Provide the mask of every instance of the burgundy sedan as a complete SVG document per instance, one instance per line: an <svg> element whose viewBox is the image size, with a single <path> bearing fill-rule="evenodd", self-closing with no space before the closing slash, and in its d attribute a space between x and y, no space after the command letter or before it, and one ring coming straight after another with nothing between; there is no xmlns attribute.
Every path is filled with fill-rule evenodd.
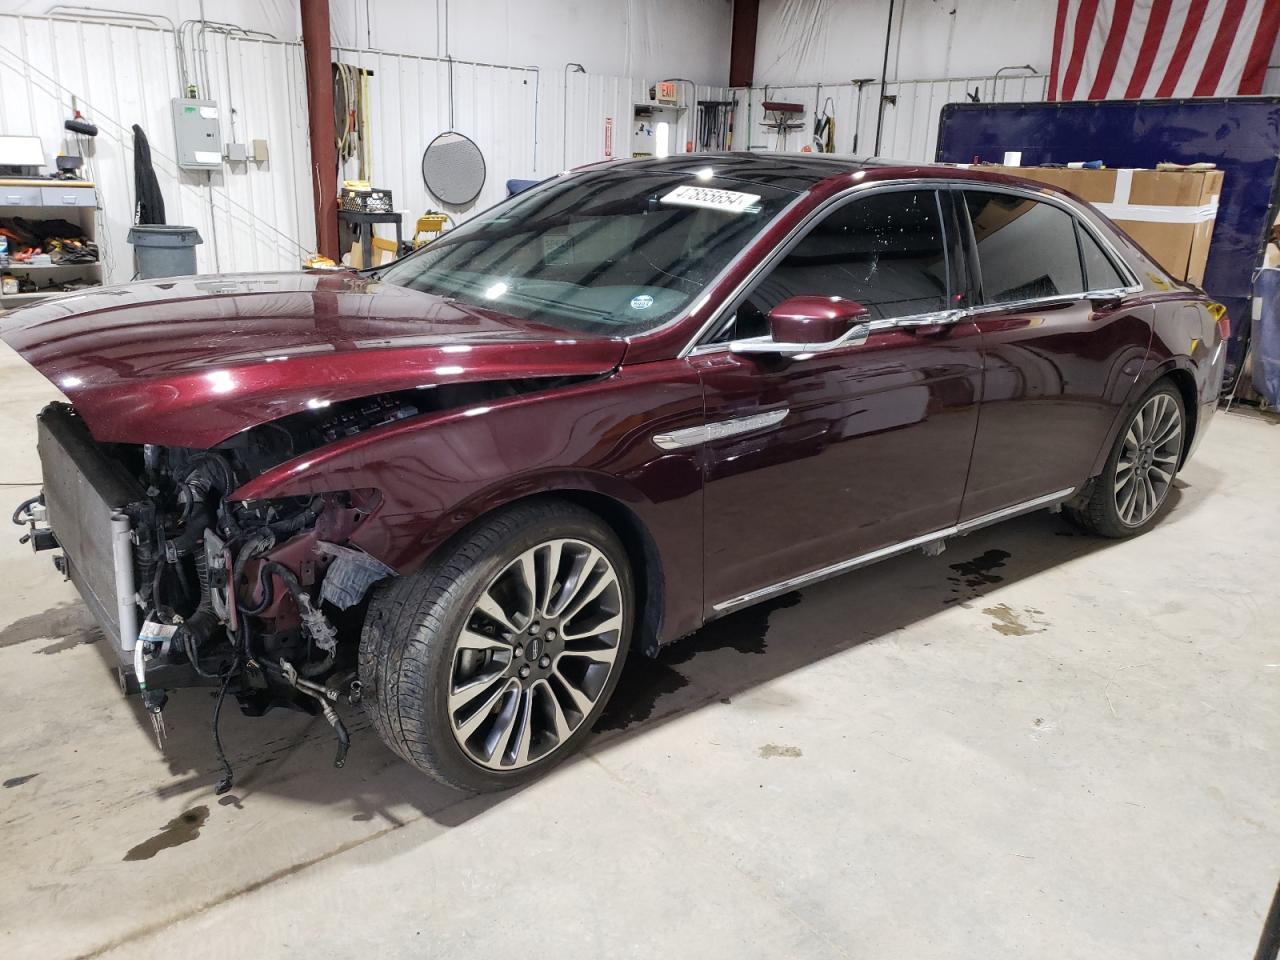
<svg viewBox="0 0 1280 960"><path fill-rule="evenodd" d="M340 766L349 740L340 714L360 700L389 747L438 780L475 791L507 787L536 776L573 752L606 704L630 649L650 654L713 618L780 593L1031 510L1057 507L1102 536L1129 537L1157 521L1177 472L1204 433L1220 390L1226 317L1200 290L1175 279L1089 206L1042 186L974 170L810 156L724 154L601 164L556 178L506 201L379 272L309 272L150 281L69 296L8 315L2 336L68 397L39 414L43 493L18 511L36 549L50 549L117 646L123 679L142 695L160 738L167 692L194 683L217 688L216 711L230 695L250 714L285 704L323 715L336 731Z"/></svg>

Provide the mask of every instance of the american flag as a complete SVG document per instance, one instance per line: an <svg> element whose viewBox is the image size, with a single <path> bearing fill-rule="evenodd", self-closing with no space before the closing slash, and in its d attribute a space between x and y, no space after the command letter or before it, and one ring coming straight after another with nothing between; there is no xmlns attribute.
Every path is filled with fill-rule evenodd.
<svg viewBox="0 0 1280 960"><path fill-rule="evenodd" d="M1118 99L1261 94L1267 66L1280 29L1280 0L1058 0L1051 71L1047 100Z"/></svg>

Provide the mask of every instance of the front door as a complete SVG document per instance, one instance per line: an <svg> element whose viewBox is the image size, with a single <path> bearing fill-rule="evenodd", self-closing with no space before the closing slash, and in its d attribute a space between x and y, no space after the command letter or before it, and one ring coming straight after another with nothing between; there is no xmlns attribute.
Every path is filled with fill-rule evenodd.
<svg viewBox="0 0 1280 960"><path fill-rule="evenodd" d="M973 444L982 371L980 337L972 321L913 325L910 319L945 312L955 301L959 273L953 234L936 190L892 189L865 194L834 208L801 237L731 306L724 328L690 357L703 382L709 438L705 450L705 577L707 606L722 611L762 595L786 581L953 525L958 519ZM897 321L836 349L798 358L735 352L727 347L730 341L767 335L767 315L781 300L800 295L838 296L864 304L872 321Z"/></svg>

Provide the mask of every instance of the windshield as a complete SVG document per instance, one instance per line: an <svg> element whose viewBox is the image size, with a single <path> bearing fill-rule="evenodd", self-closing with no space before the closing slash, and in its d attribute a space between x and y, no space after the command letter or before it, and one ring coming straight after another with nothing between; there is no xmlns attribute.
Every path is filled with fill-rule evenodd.
<svg viewBox="0 0 1280 960"><path fill-rule="evenodd" d="M731 260L796 196L793 192L768 185L716 178L708 172L636 172L616 167L560 178L506 201L435 240L420 251L386 268L380 280L498 310L504 313L564 331L629 336L655 328L681 312Z"/></svg>

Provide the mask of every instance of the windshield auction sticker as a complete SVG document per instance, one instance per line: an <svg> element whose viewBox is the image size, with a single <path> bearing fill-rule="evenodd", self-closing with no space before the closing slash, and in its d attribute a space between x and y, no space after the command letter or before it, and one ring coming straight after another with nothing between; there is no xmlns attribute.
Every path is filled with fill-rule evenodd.
<svg viewBox="0 0 1280 960"><path fill-rule="evenodd" d="M660 203L720 210L731 213L741 213L761 199L758 195L727 190L693 186L679 186L661 198Z"/></svg>

